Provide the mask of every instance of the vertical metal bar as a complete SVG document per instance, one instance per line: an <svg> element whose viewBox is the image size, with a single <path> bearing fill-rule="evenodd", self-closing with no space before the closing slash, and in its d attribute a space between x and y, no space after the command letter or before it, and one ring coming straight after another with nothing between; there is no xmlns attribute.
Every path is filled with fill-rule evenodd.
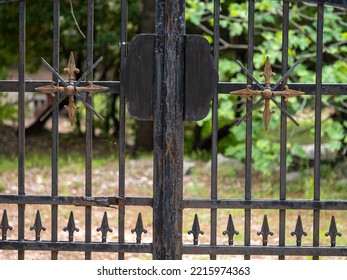
<svg viewBox="0 0 347 280"><path fill-rule="evenodd" d="M245 200L251 200L252 171L252 119L250 116L246 121L246 155L245 178ZM253 72L254 35L254 0L249 0L248 5L248 57L247 66L249 71ZM250 246L251 228L251 209L245 209L245 225L244 223L245 231L244 242L246 246ZM247 113L252 109L252 101L247 100L246 107ZM250 255L245 255L244 257L245 261L250 259ZM252 81L248 76L247 80L247 84L252 83Z"/></svg>
<svg viewBox="0 0 347 280"><path fill-rule="evenodd" d="M52 188L51 192L52 196L58 196L58 164L59 142L58 123L59 109L58 107L53 110L52 115L52 179ZM57 1L53 1L53 68L59 73L59 56L60 34L60 23L59 19L60 15L60 0L55 0ZM58 205L51 205L51 226L52 230L51 233L51 237L52 241L58 241ZM55 261L58 257L58 251L51 251L51 259ZM58 102L59 98L59 94L56 94L54 102ZM58 79L53 76L52 79L54 82L58 83Z"/></svg>
<svg viewBox="0 0 347 280"><path fill-rule="evenodd" d="M218 173L218 164L217 160L218 156L218 92L216 91L214 97L212 101L212 154L211 163L212 161L211 170L211 199L217 199L218 197L217 187L218 185L217 177ZM214 16L213 39L213 48L214 66L218 72L219 49L219 28L220 6L220 0L214 0ZM217 245L217 209L211 209L211 237L210 241L211 245ZM216 255L211 253L210 258L212 260L216 260Z"/></svg>
<svg viewBox="0 0 347 280"><path fill-rule="evenodd" d="M18 140L18 195L25 195L25 70L26 46L25 42L26 34L26 2L22 0L19 4L19 50L18 73ZM18 208L18 240L23 241L25 237L25 205L19 203ZM18 250L18 259L23 260L25 257L25 250Z"/></svg>
<svg viewBox="0 0 347 280"><path fill-rule="evenodd" d="M287 151L287 118L285 114L281 112L281 118L280 141L280 200L286 200L286 173ZM288 68L288 48L289 26L289 0L283 0L283 12L282 35L282 75L284 75ZM286 210L279 210L279 246L285 246L285 234L286 214ZM285 98L281 98L281 105L286 109L288 104L285 102ZM284 260L286 256L279 256L279 260ZM283 88L287 83L287 78L282 84Z"/></svg>
<svg viewBox="0 0 347 280"><path fill-rule="evenodd" d="M86 109L86 156L85 177L86 183L85 188L85 196L92 196L92 151L93 129L93 119L92 112ZM93 54L94 32L94 0L88 0L87 5L87 59L87 70L93 63ZM91 242L92 234L91 235L92 219L92 207L88 205L85 209L85 216L86 220L85 225L85 242ZM86 102L92 105L92 100L91 96L87 94L86 97ZM85 259L90 260L91 258L91 252L85 252ZM91 73L87 76L86 80L93 80L93 73Z"/></svg>
<svg viewBox="0 0 347 280"><path fill-rule="evenodd" d="M125 110L126 112L125 99L124 95L121 91L120 97L119 120L119 129L118 140L119 144L118 149L119 177L119 196L124 198L125 194L125 159L126 151L125 128ZM126 56L127 46L127 18L128 4L127 0L122 0L121 5L121 69L124 65ZM122 244L125 240L124 236L125 226L125 207L123 204L118 206L118 211L119 215L118 220L118 241ZM118 253L118 260L124 260L124 253Z"/></svg>
<svg viewBox="0 0 347 280"><path fill-rule="evenodd" d="M316 85L315 108L315 131L314 154L314 200L319 202L320 198L320 170L321 148L321 112L322 90L322 77L323 55L323 37L324 15L324 4L318 4L317 9L317 34L316 65ZM320 210L314 210L313 215L313 246L319 246L319 238L320 216ZM313 256L313 259L318 259L318 256Z"/></svg>
<svg viewBox="0 0 347 280"><path fill-rule="evenodd" d="M153 259L180 259L182 255L182 221L183 173L183 111L184 89L184 43L185 21L185 0L164 1L166 0L158 0L157 5L156 45L157 63L156 90L157 88L154 118L154 194L153 212L154 216L153 225L154 232L153 253Z"/></svg>

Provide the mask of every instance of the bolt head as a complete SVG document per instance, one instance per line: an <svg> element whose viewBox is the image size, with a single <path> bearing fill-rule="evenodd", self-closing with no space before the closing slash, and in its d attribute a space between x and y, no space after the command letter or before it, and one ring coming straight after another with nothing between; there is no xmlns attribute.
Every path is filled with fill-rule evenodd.
<svg viewBox="0 0 347 280"><path fill-rule="evenodd" d="M266 99L270 99L273 95L273 93L271 89L267 88L262 92L262 96Z"/></svg>
<svg viewBox="0 0 347 280"><path fill-rule="evenodd" d="M65 94L69 96L73 96L75 92L75 87L73 85L69 85L65 87L64 90Z"/></svg>

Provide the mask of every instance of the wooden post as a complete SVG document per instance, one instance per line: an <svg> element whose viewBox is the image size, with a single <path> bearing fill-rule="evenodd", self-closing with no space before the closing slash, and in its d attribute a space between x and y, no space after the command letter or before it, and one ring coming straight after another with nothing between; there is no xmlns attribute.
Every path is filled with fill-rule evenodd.
<svg viewBox="0 0 347 280"><path fill-rule="evenodd" d="M185 1L181 0L167 1L163 0L157 0L156 43L155 50L156 78L154 116L154 181L153 226L154 230L153 243L153 259L182 259L182 209L181 205L183 190L183 112L184 90L184 47L185 15L184 11Z"/></svg>

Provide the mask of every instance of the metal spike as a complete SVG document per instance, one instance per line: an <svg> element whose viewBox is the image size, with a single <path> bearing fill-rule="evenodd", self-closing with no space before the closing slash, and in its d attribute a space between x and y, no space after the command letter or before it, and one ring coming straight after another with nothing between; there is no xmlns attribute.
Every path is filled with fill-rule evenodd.
<svg viewBox="0 0 347 280"><path fill-rule="evenodd" d="M270 86L272 76L273 78L276 75L272 70L271 64L268 56L267 55L266 62L264 67L264 71L260 73L260 77L265 77L265 85L268 89Z"/></svg>
<svg viewBox="0 0 347 280"><path fill-rule="evenodd" d="M302 220L300 214L297 219L297 221L295 229L291 234L293 237L295 234L297 241L296 239L297 245L297 246L301 246L302 242L302 236L307 236L307 234L303 229Z"/></svg>
<svg viewBox="0 0 347 280"><path fill-rule="evenodd" d="M188 234L193 234L194 241L194 245L198 245L198 244L199 239L198 241L199 234L203 235L204 233L204 232L200 230L200 227L198 217L196 213L195 215L193 225L191 230L188 231Z"/></svg>
<svg viewBox="0 0 347 280"><path fill-rule="evenodd" d="M261 231L258 231L257 234L258 236L262 235L263 237L263 246L267 246L268 244L268 236L271 235L272 237L273 233L274 232L270 231L267 218L267 215L264 215L263 223L262 226Z"/></svg>
<svg viewBox="0 0 347 280"><path fill-rule="evenodd" d="M228 235L229 239L228 238L229 244L229 245L233 245L233 236L239 234L239 232L235 230L234 224L233 221L231 214L229 214L228 222L227 227L227 228L224 232L223 230L223 235Z"/></svg>
<svg viewBox="0 0 347 280"><path fill-rule="evenodd" d="M105 210L103 217L102 222L100 227L96 229L98 233L100 230L102 233L102 242L106 242L107 237L107 233L109 232L113 232L113 229L109 228L108 220L107 216L107 212Z"/></svg>
<svg viewBox="0 0 347 280"><path fill-rule="evenodd" d="M65 69L64 67L64 72L66 72L68 74L69 78L68 78L70 83L76 79L76 73L77 75L80 71L76 66L73 52L71 50L69 59L68 64L68 65Z"/></svg>
<svg viewBox="0 0 347 280"><path fill-rule="evenodd" d="M73 242L74 234L75 230L77 232L79 232L79 228L76 227L75 224L73 212L71 210L68 223L67 227L65 227L64 226L63 231L68 231L69 233L69 242Z"/></svg>
<svg viewBox="0 0 347 280"><path fill-rule="evenodd" d="M331 247L335 247L336 245L336 236L337 236L341 237L342 235L341 233L337 231L337 227L336 225L335 218L336 217L332 216L330 225L329 232L325 233L325 236L330 236L331 240Z"/></svg>
<svg viewBox="0 0 347 280"><path fill-rule="evenodd" d="M2 231L2 240L6 240L7 236L7 231L9 230L13 230L13 227L10 226L8 220L6 208L3 213L2 219L0 224L0 228Z"/></svg>
<svg viewBox="0 0 347 280"><path fill-rule="evenodd" d="M55 94L59 92L60 90L60 88L55 86L54 84L49 84L51 85L47 85L35 88L35 91L42 92L42 93Z"/></svg>
<svg viewBox="0 0 347 280"><path fill-rule="evenodd" d="M147 230L143 228L142 216L140 212L138 215L138 216L135 228L133 229L131 229L131 233L137 232L136 233L136 243L141 243L142 235L142 233L147 233Z"/></svg>
<svg viewBox="0 0 347 280"><path fill-rule="evenodd" d="M35 230L36 241L40 241L40 234L42 230L45 231L46 229L42 224L40 215L40 211L38 209L37 211L34 225L30 227L30 230Z"/></svg>

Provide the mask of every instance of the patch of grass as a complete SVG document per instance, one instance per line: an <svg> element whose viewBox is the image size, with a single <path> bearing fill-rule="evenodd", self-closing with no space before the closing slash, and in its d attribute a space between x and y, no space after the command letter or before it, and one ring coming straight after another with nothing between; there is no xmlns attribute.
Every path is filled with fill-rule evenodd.
<svg viewBox="0 0 347 280"><path fill-rule="evenodd" d="M10 158L4 157L0 162L0 175L6 171L8 171L17 170L18 166L17 160L18 161L16 157L8 157Z"/></svg>

